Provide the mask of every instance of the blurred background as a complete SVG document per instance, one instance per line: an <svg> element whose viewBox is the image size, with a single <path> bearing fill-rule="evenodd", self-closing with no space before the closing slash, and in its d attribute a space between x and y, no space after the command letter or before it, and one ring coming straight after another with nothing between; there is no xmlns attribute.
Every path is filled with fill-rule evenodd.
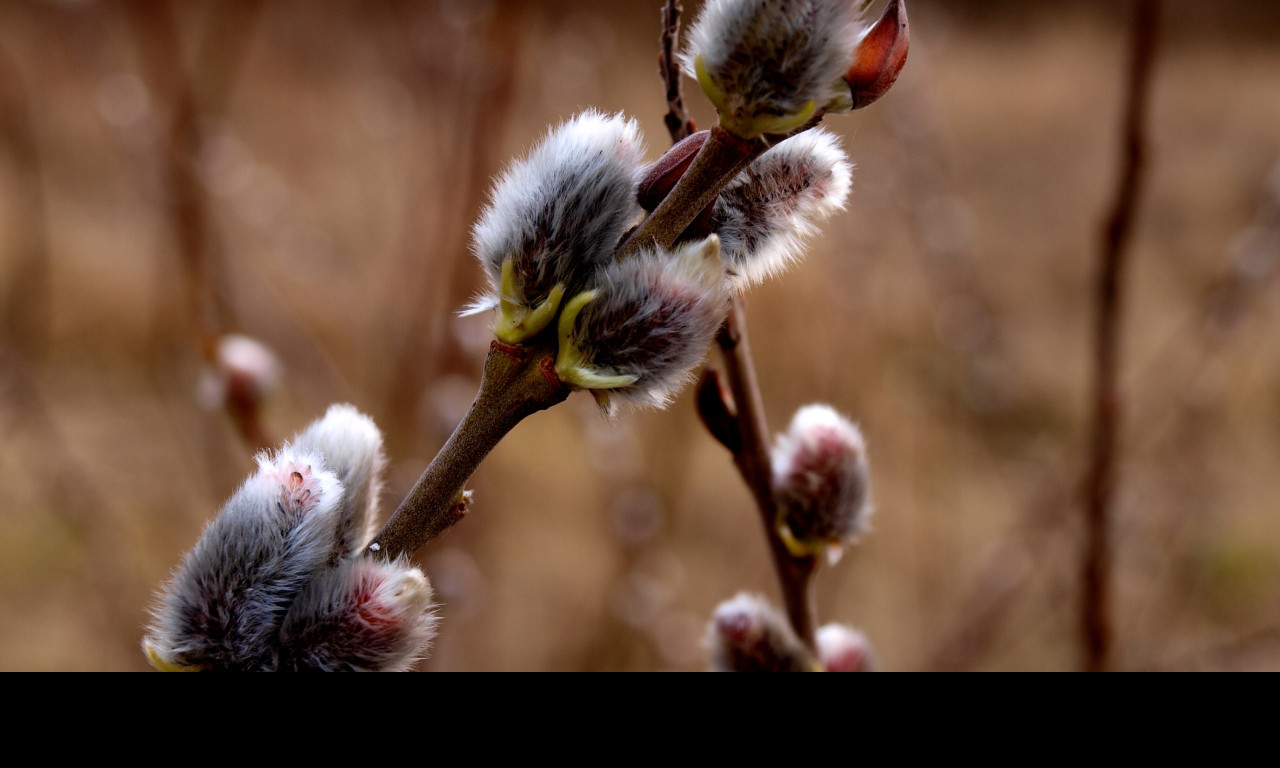
<svg viewBox="0 0 1280 768"><path fill-rule="evenodd" d="M487 319L455 317L481 283L467 240L492 176L558 122L588 106L637 118L655 159L668 142L657 66L659 1L148 2L0 1L0 668L8 670L146 670L139 646L155 591L252 466L253 442L278 443L342 400L370 414L385 431L391 469L381 505L393 510L470 403L488 338ZM1070 670L1082 663L1077 618L1096 256L1117 170L1129 2L911 2L911 59L891 94L865 111L826 120L857 164L849 210L833 218L800 267L748 295L750 329L771 429L779 432L799 405L826 401L861 423L869 445L876 507L873 532L818 578L820 618L862 628L888 670ZM1123 411L1115 515L1115 666L1122 669L1280 669L1280 287L1274 277L1280 250L1280 6L1268 0L1220 5L1169 0L1152 88L1149 177L1134 233L1123 334ZM779 599L756 514L726 452L701 429L688 392L669 409L604 421L584 394L522 423L475 475L473 514L418 555L442 602L443 628L426 670L700 670L707 662L702 640L713 606L745 589ZM216 369L220 338L242 333L271 348L279 363L260 420L234 418ZM702 127L714 122L701 93L689 87L688 103Z"/></svg>

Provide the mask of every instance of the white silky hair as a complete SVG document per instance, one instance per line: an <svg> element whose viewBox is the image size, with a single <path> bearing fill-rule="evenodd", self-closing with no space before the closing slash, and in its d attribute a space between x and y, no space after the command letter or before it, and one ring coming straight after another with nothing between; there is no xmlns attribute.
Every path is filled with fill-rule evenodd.
<svg viewBox="0 0 1280 768"><path fill-rule="evenodd" d="M294 438L292 446L295 451L313 452L319 455L325 467L334 473L345 490L341 502L336 539L339 558L360 551L373 535L376 522L381 480L386 465L382 435L372 419L348 404L335 404L330 407L323 418L319 419Z"/></svg>
<svg viewBox="0 0 1280 768"><path fill-rule="evenodd" d="M844 209L852 185L852 167L837 137L819 128L814 128L782 141L765 152L728 184L715 203L711 226L721 240L721 254L734 282L740 286L755 284L780 274L803 258L808 239L818 232L819 225L837 211Z"/></svg>
<svg viewBox="0 0 1280 768"><path fill-rule="evenodd" d="M852 0L707 0L687 36L688 44L680 55L683 70L696 79L695 60L700 56L705 70L725 96L730 110L738 117L792 115L800 112L811 101L820 109L839 96L837 88L853 60L854 49L863 29Z"/></svg>
<svg viewBox="0 0 1280 768"><path fill-rule="evenodd" d="M872 510L870 502L870 479L865 441L858 426L827 404L813 404L800 408L794 415L787 432L779 435L771 452L774 492L791 532L802 539L850 540L867 531Z"/></svg>
<svg viewBox="0 0 1280 768"><path fill-rule="evenodd" d="M511 164L501 175L490 192L490 200L473 229L472 248L490 278L491 291L473 302L467 314L497 305L503 260L513 258L520 296L506 297L524 305L542 300L553 285L561 282L570 294L580 289L598 265L610 257L621 236L637 221L642 212L635 200L635 189L644 169L645 146L637 122L618 114L612 116L588 109L553 129L527 156Z"/></svg>
<svg viewBox="0 0 1280 768"><path fill-rule="evenodd" d="M592 286L600 293L582 311L576 323L574 341L592 364L610 374L637 376L634 384L608 391L611 409L617 400L635 407L664 408L691 378L693 369L703 360L714 337L728 311L729 291L718 253L718 239L714 236L677 245L673 251L648 247L623 260L609 264L599 272Z"/></svg>

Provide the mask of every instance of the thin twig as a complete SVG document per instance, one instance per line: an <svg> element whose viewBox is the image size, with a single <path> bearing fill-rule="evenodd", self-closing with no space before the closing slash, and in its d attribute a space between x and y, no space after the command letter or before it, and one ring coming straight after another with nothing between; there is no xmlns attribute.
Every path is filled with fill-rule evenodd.
<svg viewBox="0 0 1280 768"><path fill-rule="evenodd" d="M1109 528L1115 477L1116 438L1120 419L1121 397L1118 385L1124 270L1146 159L1146 108L1150 86L1159 11L1159 0L1138 0L1133 32L1122 141L1123 157L1114 203L1106 219L1101 247L1097 295L1095 335L1094 409L1088 473L1085 482L1086 506L1086 544L1083 566L1083 595L1080 618L1086 670L1101 671L1107 669L1112 641L1110 590L1112 558Z"/></svg>
<svg viewBox="0 0 1280 768"><path fill-rule="evenodd" d="M778 533L776 501L772 489L772 465L769 452L769 434L745 325L745 314L741 300L735 297L729 316L716 337L725 369L725 377L732 394L736 413L740 448L733 453L735 465L752 494L764 528L789 619L798 636L811 650L815 648L816 604L812 585L819 561L813 556L796 557L789 552Z"/></svg>
<svg viewBox="0 0 1280 768"><path fill-rule="evenodd" d="M674 143L681 141L695 131L696 127L686 112L683 100L681 70L674 54L678 43L680 23L680 15L683 9L678 0L667 0L662 11L662 21L661 50L659 56L659 71L664 83L668 110L664 121Z"/></svg>
<svg viewBox="0 0 1280 768"><path fill-rule="evenodd" d="M19 219L24 224L9 232L9 236L16 244L16 263L0 291L0 322L8 326L15 348L30 359L45 354L51 339L52 276L41 153L35 123L34 105L19 67L6 50L0 48L0 107L6 116L0 120L0 141L7 145L20 182L11 186L21 208Z"/></svg>
<svg viewBox="0 0 1280 768"><path fill-rule="evenodd" d="M727 318L716 338L724 364L723 382L715 371L708 371L698 392L699 416L712 435L731 452L736 467L752 494L762 522L790 623L809 649L815 649L816 605L812 584L818 565L816 557L793 557L777 532L777 507L772 488L772 466L769 453L769 433L747 336L745 309L740 297L735 296ZM723 186L764 151L765 142L743 140L716 126L680 183L627 243L620 258L650 238L669 246L695 216L714 200ZM668 0L664 8L659 67L666 89L668 112L664 119L674 145L695 130L684 109L679 69L672 55L678 39L680 5L674 0ZM688 219L665 229L655 226L646 227L665 210L688 210ZM677 196L683 190L691 199Z"/></svg>

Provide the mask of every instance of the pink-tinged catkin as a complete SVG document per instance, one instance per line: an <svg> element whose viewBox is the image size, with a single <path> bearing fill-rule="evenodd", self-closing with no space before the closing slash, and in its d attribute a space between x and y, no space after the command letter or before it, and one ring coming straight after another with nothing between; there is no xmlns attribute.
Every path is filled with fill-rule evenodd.
<svg viewBox="0 0 1280 768"><path fill-rule="evenodd" d="M878 666L873 649L863 633L855 629L838 624L829 624L820 628L816 634L816 643L821 664L827 672L875 672Z"/></svg>
<svg viewBox="0 0 1280 768"><path fill-rule="evenodd" d="M718 606L708 629L707 637L712 671L729 672L805 672L819 669L817 661L792 630L785 617L762 597L742 593Z"/></svg>
<svg viewBox="0 0 1280 768"><path fill-rule="evenodd" d="M810 545L851 541L866 530L871 513L869 471L864 440L857 427L829 406L817 404L801 408L794 416L787 432L779 436L772 453L774 493L778 503L780 520L794 539Z"/></svg>
<svg viewBox="0 0 1280 768"><path fill-rule="evenodd" d="M389 562L366 558L343 561L338 568L324 572L311 582L293 603L284 620L280 635L282 652L280 667L285 670L346 671L404 671L425 655L436 632L437 617L432 609L433 590L421 571L404 560Z"/></svg>
<svg viewBox="0 0 1280 768"><path fill-rule="evenodd" d="M282 365L273 351L263 343L251 337L240 334L226 334L219 338L216 350L216 364L221 387L223 387L225 396L252 400L259 403L278 389L282 378Z"/></svg>
<svg viewBox="0 0 1280 768"><path fill-rule="evenodd" d="M493 186L489 203L474 226L472 248L490 278L491 290L472 305L472 312L494 307L502 297L529 308L544 301L557 283L571 296L610 258L621 237L642 215L634 193L644 166L645 146L635 120L588 110L553 129L528 155L509 166ZM516 295L501 296L502 263L512 260Z"/></svg>
<svg viewBox="0 0 1280 768"><path fill-rule="evenodd" d="M370 420L349 406L336 406L276 453L257 456L258 470L239 488L209 525L161 594L143 647L151 663L164 670L277 671L285 659L320 657L311 645L307 656L293 653L280 634L284 619L301 595L312 593L315 582L325 583L352 565L351 554L363 550L383 466L381 434ZM429 606L418 600L407 603L423 614L429 613ZM415 653L393 653L395 667ZM406 637L429 641L422 631L410 631Z"/></svg>
<svg viewBox="0 0 1280 768"><path fill-rule="evenodd" d="M843 209L851 187L852 168L836 137L820 129L812 129L777 144L758 158L721 191L712 211L711 228L720 238L722 257L731 276L738 284L752 284L780 274L803 257L807 239L817 232L819 225L835 212Z"/></svg>

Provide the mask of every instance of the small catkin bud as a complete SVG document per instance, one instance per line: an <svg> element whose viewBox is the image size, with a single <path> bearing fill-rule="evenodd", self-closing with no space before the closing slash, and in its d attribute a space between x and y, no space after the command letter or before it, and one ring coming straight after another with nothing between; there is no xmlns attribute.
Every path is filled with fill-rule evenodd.
<svg viewBox="0 0 1280 768"><path fill-rule="evenodd" d="M857 630L838 624L828 624L819 629L816 635L816 642L821 663L824 669L829 672L875 672L878 667L873 649L864 634Z"/></svg>
<svg viewBox="0 0 1280 768"><path fill-rule="evenodd" d="M851 167L835 136L820 129L812 129L777 144L752 163L721 192L712 212L711 229L720 237L722 257L733 281L743 285L757 283L781 273L803 256L806 239L817 231L817 225L836 211L843 209L851 186Z"/></svg>
<svg viewBox="0 0 1280 768"><path fill-rule="evenodd" d="M572 298L566 305L560 319L561 340L555 369L562 382L577 388L592 390L608 413L615 398L639 406L663 407L690 378L694 367L702 361L715 334L727 314L729 294L718 252L718 240L713 236L701 241L682 244L673 251L645 250L601 269L589 290Z"/></svg>
<svg viewBox="0 0 1280 768"><path fill-rule="evenodd" d="M368 558L346 560L337 568L323 573L310 583L289 609L281 630L281 669L297 671L405 671L425 655L436 632L437 617L433 610L433 590L422 572L403 558L392 562Z"/></svg>
<svg viewBox="0 0 1280 768"><path fill-rule="evenodd" d="M496 329L502 339L515 342L536 334L554 318L556 306L539 313L538 308L558 302L562 293L573 295L581 291L598 266L608 260L622 235L636 222L642 213L635 199L636 185L643 170L644 144L636 123L619 115L609 116L587 110L555 129L523 159L510 166L496 182L487 205L473 231L473 249L490 278L491 292L473 303L470 313L498 306L503 310Z"/></svg>
<svg viewBox="0 0 1280 768"><path fill-rule="evenodd" d="M719 113L722 126L741 137L751 138L764 134L785 134L800 128L833 102L848 102L848 90L842 78L850 66L859 31L854 3L849 0L708 0L691 28L682 61L686 73L697 79Z"/></svg>
<svg viewBox="0 0 1280 768"><path fill-rule="evenodd" d="M711 649L711 671L730 672L806 672L820 669L816 660L795 634L783 615L761 597L743 593L718 605L708 630L707 643Z"/></svg>
<svg viewBox="0 0 1280 768"><path fill-rule="evenodd" d="M233 402L249 402L260 404L278 389L282 378L282 365L273 351L263 343L251 337L239 334L225 334L218 339L216 354L216 364L221 387L225 398Z"/></svg>
<svg viewBox="0 0 1280 768"><path fill-rule="evenodd" d="M866 530L871 512L869 472L864 441L857 427L828 405L809 405L797 411L786 434L779 435L772 453L774 495L778 504L779 530L794 554L815 554L829 545L838 545L852 540Z"/></svg>

